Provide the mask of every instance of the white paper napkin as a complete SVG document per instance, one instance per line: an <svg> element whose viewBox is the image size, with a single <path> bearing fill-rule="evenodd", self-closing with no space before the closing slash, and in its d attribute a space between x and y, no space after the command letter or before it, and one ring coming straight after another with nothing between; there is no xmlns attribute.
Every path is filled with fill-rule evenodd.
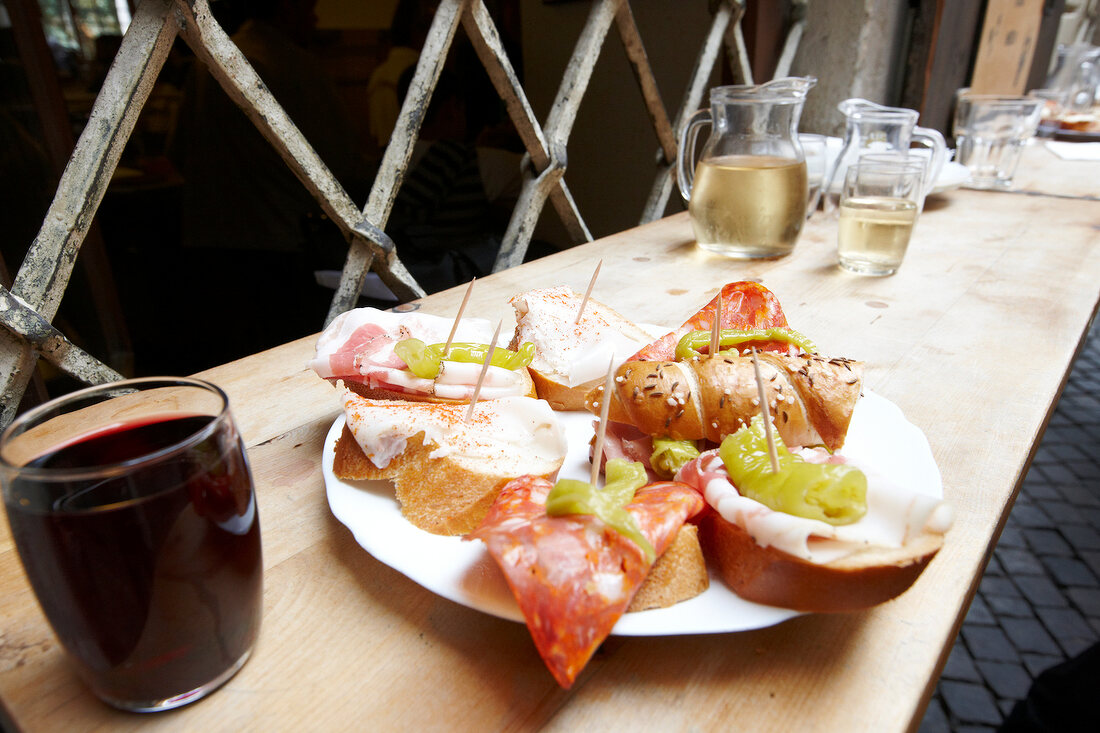
<svg viewBox="0 0 1100 733"><path fill-rule="evenodd" d="M1100 161L1100 142L1080 142L1046 141L1045 145L1052 153L1065 160Z"/></svg>

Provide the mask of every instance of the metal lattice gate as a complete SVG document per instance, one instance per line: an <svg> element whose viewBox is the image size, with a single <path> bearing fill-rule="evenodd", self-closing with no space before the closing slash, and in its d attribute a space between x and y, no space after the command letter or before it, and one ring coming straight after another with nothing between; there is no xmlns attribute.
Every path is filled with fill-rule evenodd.
<svg viewBox="0 0 1100 733"><path fill-rule="evenodd" d="M82 243L136 122L177 36L184 40L217 81L266 138L344 236L349 252L325 322L355 306L368 271L374 271L399 300L408 301L425 293L403 265L385 228L410 159L429 103L460 25L470 39L524 146L523 184L493 269L498 271L521 263L548 198L575 244L593 239L566 183L566 151L573 123L606 39L614 26L625 49L659 143L654 182L639 223L661 217L671 194L678 132L702 100L708 80L725 46L735 81L753 82L740 30L741 4L732 0L718 2L673 124L660 97L629 0L594 0L545 124L538 123L483 0L441 0L393 133L365 205L358 208L211 13L207 0L141 0L58 186L55 197L9 291L0 286L0 426L11 421L40 356L83 383L95 384L117 380L123 376L77 347L50 323L56 314Z"/></svg>

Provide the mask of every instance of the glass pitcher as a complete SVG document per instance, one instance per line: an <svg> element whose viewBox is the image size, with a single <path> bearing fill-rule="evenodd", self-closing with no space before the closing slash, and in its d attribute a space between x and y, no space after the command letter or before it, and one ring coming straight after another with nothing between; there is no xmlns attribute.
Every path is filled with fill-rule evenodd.
<svg viewBox="0 0 1100 733"><path fill-rule="evenodd" d="M839 103L838 108L846 119L846 130L842 150L827 173L823 189L835 196L838 192L848 166L865 153L894 153L909 156L911 142L916 142L930 149L930 155L923 182L922 196L928 196L943 167L946 157L946 146L944 138L938 131L916 125L920 113L912 109L883 106L863 99L853 98Z"/></svg>
<svg viewBox="0 0 1100 733"><path fill-rule="evenodd" d="M1076 43L1068 46L1063 45L1058 48L1056 65L1046 84L1047 88L1056 90L1064 94L1066 98L1065 106L1069 112L1086 112L1097 102L1097 92L1100 85L1100 47L1084 43Z"/></svg>
<svg viewBox="0 0 1100 733"><path fill-rule="evenodd" d="M690 119L679 142L678 184L688 207L698 247L735 258L777 257L791 253L805 220L808 193L806 162L796 131L807 92L817 83L815 78L788 77L757 85L721 86L710 90L710 109L699 110ZM710 123L712 130L693 170L696 142L701 126Z"/></svg>

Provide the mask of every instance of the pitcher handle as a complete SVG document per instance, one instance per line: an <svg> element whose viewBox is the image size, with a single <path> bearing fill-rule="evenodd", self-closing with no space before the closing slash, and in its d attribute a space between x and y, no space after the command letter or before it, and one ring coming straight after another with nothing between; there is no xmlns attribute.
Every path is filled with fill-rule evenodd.
<svg viewBox="0 0 1100 733"><path fill-rule="evenodd" d="M946 159L946 144L943 135L937 130L916 126L912 135L912 141L921 142L931 150L931 156L926 173L927 178L924 184L923 197L930 194L940 174Z"/></svg>
<svg viewBox="0 0 1100 733"><path fill-rule="evenodd" d="M677 174L677 180L680 191L685 203L690 201L694 175L694 168L695 148L700 125L712 123L709 109L700 109L691 116L681 136L678 147Z"/></svg>

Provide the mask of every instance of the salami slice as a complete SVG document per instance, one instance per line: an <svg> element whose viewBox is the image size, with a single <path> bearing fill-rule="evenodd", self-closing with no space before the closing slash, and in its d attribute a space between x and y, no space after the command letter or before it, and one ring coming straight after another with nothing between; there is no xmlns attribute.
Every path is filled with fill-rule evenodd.
<svg viewBox="0 0 1100 733"><path fill-rule="evenodd" d="M765 287L752 281L740 281L726 284L721 290L722 310L720 316L720 328L749 330L788 326L787 321L777 297ZM710 331L717 313L718 295L702 308L679 328L640 350L629 360L650 360L675 361L676 346L683 335L692 331ZM790 345L784 342L768 342L744 343L744 349L753 344L760 350L787 352Z"/></svg>
<svg viewBox="0 0 1100 733"><path fill-rule="evenodd" d="M562 688L569 688L600 644L607 637L648 574L651 566L641 548L591 515L547 516L544 505L553 485L545 479L525 475L506 484L481 525L465 539L482 539L503 571L540 655ZM664 482L640 488L627 508L658 557L668 548L685 520L702 510L704 502L697 492L683 484Z"/></svg>

